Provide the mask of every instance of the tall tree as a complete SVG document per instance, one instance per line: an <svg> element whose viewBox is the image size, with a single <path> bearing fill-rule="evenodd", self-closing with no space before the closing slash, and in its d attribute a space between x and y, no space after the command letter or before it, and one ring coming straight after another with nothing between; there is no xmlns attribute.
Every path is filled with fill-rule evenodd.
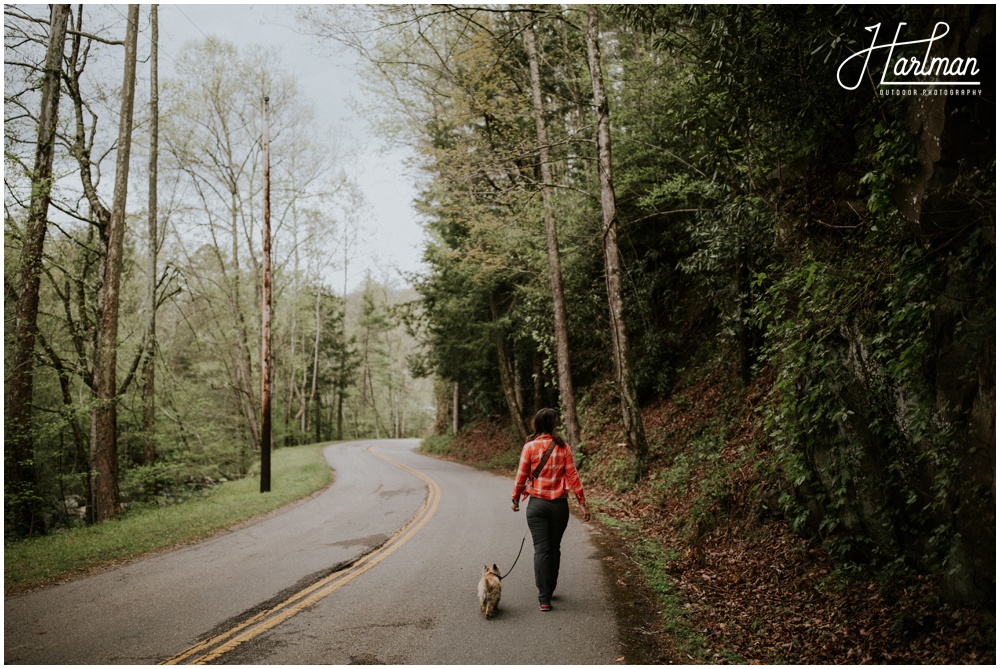
<svg viewBox="0 0 1000 669"><path fill-rule="evenodd" d="M153 464L156 458L155 421L155 375L158 254L159 245L157 187L158 183L159 105L158 58L158 4L151 5L150 101L150 139L148 205L148 263L146 314L147 318L145 339L146 347L143 363L143 460L146 465Z"/></svg>
<svg viewBox="0 0 1000 669"><path fill-rule="evenodd" d="M539 69L539 58L534 26L534 22L530 21L525 24L524 35L529 62L533 107L538 145L539 170L540 176L550 280L553 302L559 388L563 421L571 447L575 449L580 443L580 430L577 417L572 378L565 302L559 252L559 246L552 197L553 182L549 161L549 144L546 127Z"/></svg>
<svg viewBox="0 0 1000 669"><path fill-rule="evenodd" d="M179 70L185 78L168 82L164 89L171 111L164 136L171 155L193 189L201 213L195 226L184 234L183 245L189 238L199 246L207 233L217 271L200 272L191 277L190 288L219 306L210 313L216 324L210 331L213 342L225 360L230 379L227 385L242 419L240 427L246 444L259 444L259 411L254 376L245 285L251 281L246 264L253 264L256 253L252 241L254 230L253 194L260 186L257 155L260 149L260 107L262 78L269 82L274 106L285 101L290 83L277 83L265 64L267 54L252 52L243 57L233 45L211 39L191 46L179 59Z"/></svg>
<svg viewBox="0 0 1000 669"><path fill-rule="evenodd" d="M633 457L632 474L634 481L641 477L648 447L638 403L629 350L624 314L621 274L621 257L617 237L617 212L612 170L609 107L603 78L598 26L598 9L592 4L588 12L587 46L597 124L598 173L599 177L603 218L602 235L607 293L610 314L613 356L615 364L616 380L627 443Z"/></svg>
<svg viewBox="0 0 1000 669"><path fill-rule="evenodd" d="M272 385L271 364L272 360L271 347L271 284L272 278L271 259L270 196L269 109L269 96L263 96L263 138L262 142L263 182L262 266L261 297L261 429L260 447L261 461L260 492L269 492L271 487L271 395Z"/></svg>
<svg viewBox="0 0 1000 669"><path fill-rule="evenodd" d="M18 535L31 533L35 505L33 447L31 422L34 382L34 352L36 340L41 267L52 186L52 167L57 124L63 52L70 9L69 5L51 5L49 37L42 83L42 97L33 173L31 177L31 195L25 240L21 250L19 292L17 299L14 350L9 368L5 410L6 425L5 448L6 496L12 500L14 526Z"/></svg>
<svg viewBox="0 0 1000 669"><path fill-rule="evenodd" d="M113 201L110 220L107 229L107 248L99 297L101 307L101 321L97 334L94 369L94 407L91 431L91 446L92 464L96 477L93 488L95 520L100 521L112 518L117 514L119 503L117 433L117 371L118 321L128 180L136 73L136 59L139 12L139 5L129 5L125 42L125 58Z"/></svg>

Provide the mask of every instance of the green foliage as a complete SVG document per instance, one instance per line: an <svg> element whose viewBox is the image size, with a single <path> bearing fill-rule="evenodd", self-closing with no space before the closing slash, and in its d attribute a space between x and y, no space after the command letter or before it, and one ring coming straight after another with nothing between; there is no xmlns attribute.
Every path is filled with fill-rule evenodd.
<svg viewBox="0 0 1000 669"><path fill-rule="evenodd" d="M453 437L450 435L432 435L422 439L419 450L430 455L448 455L451 451L451 444Z"/></svg>
<svg viewBox="0 0 1000 669"><path fill-rule="evenodd" d="M226 483L182 503L163 507L142 505L120 519L12 543L4 543L4 580L5 594L21 592L96 568L134 559L151 552L201 539L248 519L268 512L312 493L330 483L332 475L318 446L275 450L272 461L274 482L280 482L271 493L260 495L258 476ZM162 480L169 467L151 468L133 478L133 482Z"/></svg>
<svg viewBox="0 0 1000 669"><path fill-rule="evenodd" d="M861 153L868 169L861 181L869 189L867 221L835 247L804 245L794 262L770 268L767 274L772 281L755 315L767 331L766 363L779 370L767 416L784 475L797 492L783 496L794 529L811 528L828 538L835 556L881 567L887 573L914 567L942 570L955 535L948 515L957 473L958 425L935 397L935 379L929 375L936 345L935 325L950 276L991 275L993 263L981 254L979 236L975 231L949 253L941 254L911 234L893 202L900 177L915 163L912 137L897 124L875 125L873 149ZM977 288L971 303L982 309L984 293ZM962 328L967 336L982 337L982 328Z"/></svg>
<svg viewBox="0 0 1000 669"><path fill-rule="evenodd" d="M162 496L165 501L176 497L180 491L180 466L162 459L153 464L135 467L127 470L121 478L120 485L120 492L123 502L130 505L152 502L158 497Z"/></svg>
<svg viewBox="0 0 1000 669"><path fill-rule="evenodd" d="M845 570L878 567L892 584L911 569L988 584L995 530L977 517L991 517L995 482L988 456L996 433L989 416L995 341L995 143L992 110L977 96L930 99L881 96L872 84L849 92L836 84L837 65L867 39L866 25L903 21L920 33L946 16L959 36L992 24L991 8L957 12L933 7L859 6L643 5L610 8L602 26L627 327L642 402L665 398L708 360L738 371L744 387L771 385L762 409L770 441L759 462L793 529L822 538ZM426 315L424 368L462 387L462 417L506 415L497 351L507 355L525 405L556 404L553 327L526 72L518 12L471 9L464 15L410 7L386 9L382 24L400 29L378 47L391 106L404 112L428 182L421 205L431 240L425 252L429 270L418 285ZM582 395L595 392L611 373L590 104L575 8L553 7L532 15L543 59L543 87L571 336L574 382ZM701 487L684 531L693 539L709 531L726 511L736 466L720 455L730 436L720 424L693 436L683 453L654 453L665 465L649 484L676 495L698 471ZM613 425L598 445L588 444L587 475L618 494L628 489L629 458ZM447 64L435 59L435 50L455 55Z"/></svg>

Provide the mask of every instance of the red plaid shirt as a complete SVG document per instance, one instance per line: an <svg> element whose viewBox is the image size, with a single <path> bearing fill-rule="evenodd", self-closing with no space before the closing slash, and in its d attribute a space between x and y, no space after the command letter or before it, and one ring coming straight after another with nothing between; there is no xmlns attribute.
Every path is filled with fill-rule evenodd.
<svg viewBox="0 0 1000 669"><path fill-rule="evenodd" d="M585 503L584 491L574 464L569 446L556 446L538 477L529 482L530 475L538 465L552 441L551 435L545 434L525 444L522 450L513 492L512 499L516 500L525 498L529 495L547 500L553 500L566 495L571 489L581 504Z"/></svg>

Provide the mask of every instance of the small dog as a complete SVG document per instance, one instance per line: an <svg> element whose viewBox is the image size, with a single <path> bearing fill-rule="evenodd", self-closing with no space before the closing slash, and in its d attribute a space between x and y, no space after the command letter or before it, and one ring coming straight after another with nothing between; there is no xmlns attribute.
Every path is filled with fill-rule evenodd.
<svg viewBox="0 0 1000 669"><path fill-rule="evenodd" d="M501 595L501 584L500 571L495 563L491 568L484 565L478 588L478 593L481 609L487 619L491 618L498 607Z"/></svg>

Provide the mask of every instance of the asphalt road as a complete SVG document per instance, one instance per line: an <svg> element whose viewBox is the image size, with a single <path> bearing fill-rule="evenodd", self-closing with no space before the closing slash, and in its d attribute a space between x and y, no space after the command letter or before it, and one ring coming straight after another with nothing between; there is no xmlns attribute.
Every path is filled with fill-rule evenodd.
<svg viewBox="0 0 1000 669"><path fill-rule="evenodd" d="M4 634L5 664L146 664L166 661L250 664L337 664L360 663L426 664L610 664L625 655L618 638L615 612L594 530L572 518L564 539L559 588L550 613L538 611L533 582L530 536L515 570L504 580L499 613L488 621L479 612L476 587L483 564L497 563L504 572L512 565L526 528L523 508L517 515L509 509L510 479L413 453L416 440L354 442L329 446L324 453L335 473L335 483L318 495L213 539L22 596L5 599Z"/></svg>

